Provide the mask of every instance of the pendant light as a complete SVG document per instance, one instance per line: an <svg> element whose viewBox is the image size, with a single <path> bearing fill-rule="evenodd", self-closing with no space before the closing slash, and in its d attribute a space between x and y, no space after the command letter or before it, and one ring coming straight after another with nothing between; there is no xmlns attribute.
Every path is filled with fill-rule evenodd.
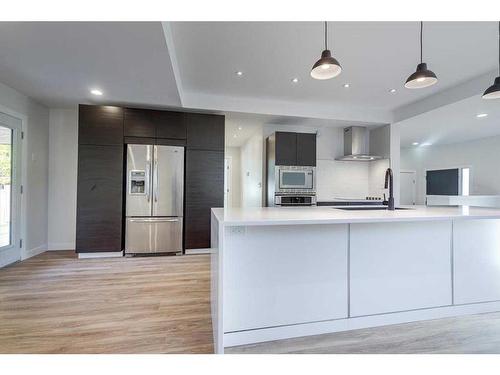
<svg viewBox="0 0 500 375"><path fill-rule="evenodd" d="M312 78L320 80L324 80L333 78L339 75L342 69L338 61L331 55L331 51L328 50L327 37L328 25L326 21L324 22L325 36L324 34L325 43L325 50L322 51L321 57L313 66L310 74Z"/></svg>
<svg viewBox="0 0 500 375"><path fill-rule="evenodd" d="M423 22L420 22L420 62L417 66L416 71L407 78L405 85L406 88L413 89L424 88L435 84L438 80L434 72L427 69L427 64L423 62Z"/></svg>
<svg viewBox="0 0 500 375"><path fill-rule="evenodd" d="M485 99L500 99L500 21L499 24L499 52L498 50L499 56L499 76L496 77L492 86L489 87L483 94L482 98Z"/></svg>

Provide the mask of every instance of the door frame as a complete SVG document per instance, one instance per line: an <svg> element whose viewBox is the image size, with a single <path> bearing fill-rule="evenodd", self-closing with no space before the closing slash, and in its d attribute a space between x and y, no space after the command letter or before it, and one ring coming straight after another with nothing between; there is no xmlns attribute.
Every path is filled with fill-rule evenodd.
<svg viewBox="0 0 500 375"><path fill-rule="evenodd" d="M22 194L18 189L17 206L15 211L18 229L17 227L18 238L14 239L17 241L22 240L22 246L19 246L19 241L16 246L19 250L19 254L17 254L17 260L23 260L37 254L31 254L26 247L26 234L27 230L26 225L26 201L25 197L27 193L27 187L25 182L27 181L27 148L24 144L28 136L27 131L28 117L1 104L0 105L0 112L16 118L21 121L20 127L16 130L17 136L17 149L15 157L20 158L18 159L16 165L21 168L20 174L18 171L17 182L19 189L22 185Z"/></svg>
<svg viewBox="0 0 500 375"><path fill-rule="evenodd" d="M413 191L413 205L416 205L417 197L417 171L415 170L400 169L400 182L401 180L401 174L404 173L409 173L413 174L414 178ZM400 190L401 188L401 182L400 184ZM400 198L401 196L401 191L400 193Z"/></svg>
<svg viewBox="0 0 500 375"><path fill-rule="evenodd" d="M224 201L226 209L228 207L232 207L232 156L224 156L224 179L225 184L224 189L225 187L224 195L225 201Z"/></svg>

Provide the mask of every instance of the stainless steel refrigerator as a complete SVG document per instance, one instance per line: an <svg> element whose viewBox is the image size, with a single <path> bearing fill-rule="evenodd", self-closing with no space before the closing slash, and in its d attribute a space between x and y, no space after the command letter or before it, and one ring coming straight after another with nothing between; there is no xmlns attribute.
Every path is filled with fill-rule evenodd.
<svg viewBox="0 0 500 375"><path fill-rule="evenodd" d="M127 177L125 254L162 253L182 253L183 243L183 202L184 180L184 148L173 146L144 145L128 144L127 149Z"/></svg>

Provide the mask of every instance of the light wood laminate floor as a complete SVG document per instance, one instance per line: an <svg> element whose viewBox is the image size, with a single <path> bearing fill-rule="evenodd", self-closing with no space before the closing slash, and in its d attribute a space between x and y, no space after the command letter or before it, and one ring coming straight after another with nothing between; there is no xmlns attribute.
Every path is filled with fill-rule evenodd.
<svg viewBox="0 0 500 375"><path fill-rule="evenodd" d="M213 353L209 297L209 255L195 255L180 257L149 257L131 258L77 259L74 252L48 252L0 270L0 353Z"/></svg>

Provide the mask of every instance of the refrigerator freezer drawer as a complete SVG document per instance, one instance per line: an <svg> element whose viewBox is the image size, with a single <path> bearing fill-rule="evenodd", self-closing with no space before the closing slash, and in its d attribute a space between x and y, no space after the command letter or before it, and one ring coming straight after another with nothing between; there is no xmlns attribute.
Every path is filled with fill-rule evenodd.
<svg viewBox="0 0 500 375"><path fill-rule="evenodd" d="M125 254L137 253L157 253L182 252L182 244L183 222L182 217L152 217L148 218L127 218L126 225Z"/></svg>

